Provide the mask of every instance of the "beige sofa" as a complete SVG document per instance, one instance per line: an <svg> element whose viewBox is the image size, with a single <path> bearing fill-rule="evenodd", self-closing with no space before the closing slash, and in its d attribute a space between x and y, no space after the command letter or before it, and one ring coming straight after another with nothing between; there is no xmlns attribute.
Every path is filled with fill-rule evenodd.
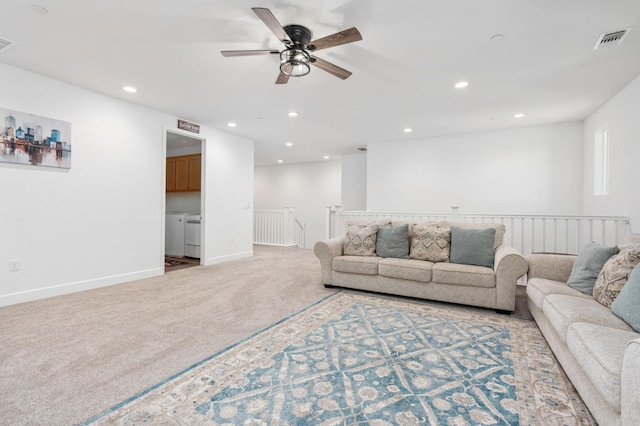
<svg viewBox="0 0 640 426"><path fill-rule="evenodd" d="M527 290L529 308L539 327L561 365L598 423L602 425L640 425L640 335L622 320L612 313L611 309L600 304L591 296L573 289L566 284L577 256L553 254L530 254L529 259L529 268Z"/></svg>
<svg viewBox="0 0 640 426"><path fill-rule="evenodd" d="M490 308L503 312L512 312L515 308L515 294L517 280L527 272L528 267L526 259L512 247L501 244L505 230L504 225L490 225L496 228L495 258L493 268L472 265L409 259L387 258L376 256L351 256L343 254L344 237L339 237L315 243L314 251L321 264L321 282L327 287L342 287L447 302ZM457 225L447 222L436 225L442 227ZM474 227L467 224L457 224L467 228ZM478 227L486 229L486 225Z"/></svg>

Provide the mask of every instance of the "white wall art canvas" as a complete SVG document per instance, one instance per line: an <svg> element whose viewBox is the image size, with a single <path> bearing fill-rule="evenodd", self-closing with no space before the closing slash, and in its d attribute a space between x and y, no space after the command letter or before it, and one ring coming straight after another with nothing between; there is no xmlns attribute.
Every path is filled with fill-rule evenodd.
<svg viewBox="0 0 640 426"><path fill-rule="evenodd" d="M0 132L0 162L41 166L70 169L71 165L71 123L46 117L0 108L0 114L4 118Z"/></svg>

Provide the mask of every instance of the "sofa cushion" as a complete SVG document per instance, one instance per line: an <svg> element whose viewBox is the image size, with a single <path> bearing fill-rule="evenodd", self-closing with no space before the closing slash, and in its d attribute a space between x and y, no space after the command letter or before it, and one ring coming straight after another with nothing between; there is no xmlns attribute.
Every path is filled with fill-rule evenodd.
<svg viewBox="0 0 640 426"><path fill-rule="evenodd" d="M640 332L640 302L640 266L636 266L631 273L627 282L624 286L617 298L613 302L611 308L613 313L632 327L635 331Z"/></svg>
<svg viewBox="0 0 640 426"><path fill-rule="evenodd" d="M359 274L376 275L378 274L378 263L382 258L377 257L355 256L338 256L333 258L332 263L332 267L333 271Z"/></svg>
<svg viewBox="0 0 640 426"><path fill-rule="evenodd" d="M418 224L413 225L413 232L411 239L409 258L417 260L424 260L432 262L445 262L449 260L450 240L451 238L449 229Z"/></svg>
<svg viewBox="0 0 640 426"><path fill-rule="evenodd" d="M611 305L620 292L627 281L634 267L640 263L640 244L623 247L620 252L609 259L605 264L596 281L593 291L593 296L595 300L607 307L611 307Z"/></svg>
<svg viewBox="0 0 640 426"><path fill-rule="evenodd" d="M622 330L631 331L632 330L625 322L614 315L610 309L600 304L591 298L578 297L561 294L552 294L545 297L543 304L543 311L562 341L566 344L567 332L572 324L578 322L584 322Z"/></svg>
<svg viewBox="0 0 640 426"><path fill-rule="evenodd" d="M376 254L381 257L385 257L405 259L409 259L409 239L408 224L398 226L384 227L378 229L376 240Z"/></svg>
<svg viewBox="0 0 640 426"><path fill-rule="evenodd" d="M439 227L445 228L449 228L452 226L456 226L460 228L471 229L483 229L492 228L496 230L494 244L494 250L504 243L504 235L506 231L506 228L504 224L492 223L461 223L445 221L438 222Z"/></svg>
<svg viewBox="0 0 640 426"><path fill-rule="evenodd" d="M378 227L377 225L360 226L356 225L350 225L347 229L344 239L343 254L351 256L375 256L376 242Z"/></svg>
<svg viewBox="0 0 640 426"><path fill-rule="evenodd" d="M588 299L592 299L592 296L584 294L570 287L566 283L542 278L531 278L527 283L526 289L529 300L539 309L542 310L544 298L550 294L563 294Z"/></svg>
<svg viewBox="0 0 640 426"><path fill-rule="evenodd" d="M352 226L357 226L361 227L368 226L376 226L379 228L387 226L391 226L391 220L387 219L373 220L368 220L349 220L345 221L345 230Z"/></svg>
<svg viewBox="0 0 640 426"><path fill-rule="evenodd" d="M380 259L378 270L379 275L389 277L430 283L432 279L432 267L434 263L427 261L407 259L409 260L390 258Z"/></svg>
<svg viewBox="0 0 640 426"><path fill-rule="evenodd" d="M580 322L571 325L568 330L567 337L567 344L568 348L584 372L595 385L600 393L617 411L621 411L621 373L624 353L628 342L640 336L639 334L631 331L615 329L599 325Z"/></svg>
<svg viewBox="0 0 640 426"><path fill-rule="evenodd" d="M400 221L392 221L392 226L398 226L406 224L408 225L409 234L410 238L413 234L413 227L416 225L420 225L424 226L437 228L438 226L438 222L436 221L414 222L415 221L398 220Z"/></svg>
<svg viewBox="0 0 640 426"><path fill-rule="evenodd" d="M453 263L482 266L493 268L495 255L493 244L495 240L495 235L496 231L494 228L478 229L469 229L451 226L451 242L450 261Z"/></svg>
<svg viewBox="0 0 640 426"><path fill-rule="evenodd" d="M619 252L618 247L607 247L590 241L579 254L573 265L571 273L567 283L569 286L585 294L592 295L594 286L597 278L604 265L611 257Z"/></svg>
<svg viewBox="0 0 640 426"><path fill-rule="evenodd" d="M630 233L624 240L618 244L619 249L622 250L629 247L639 245L640 243L640 233Z"/></svg>
<svg viewBox="0 0 640 426"><path fill-rule="evenodd" d="M533 252L528 257L529 268L527 274L529 279L534 278L543 278L566 283L569 277L577 255L555 253Z"/></svg>
<svg viewBox="0 0 640 426"><path fill-rule="evenodd" d="M496 286L495 278L495 274L494 270L490 268L472 265L445 263L442 262L433 264L432 273L432 281L438 283L478 287L485 287L490 288Z"/></svg>

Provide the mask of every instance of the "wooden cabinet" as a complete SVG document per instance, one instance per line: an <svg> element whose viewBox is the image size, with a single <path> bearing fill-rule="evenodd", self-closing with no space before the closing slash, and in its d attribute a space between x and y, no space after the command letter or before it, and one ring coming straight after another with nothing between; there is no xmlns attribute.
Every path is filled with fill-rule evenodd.
<svg viewBox="0 0 640 426"><path fill-rule="evenodd" d="M201 154L194 154L185 156L169 157L166 160L166 192L176 192L201 191Z"/></svg>
<svg viewBox="0 0 640 426"><path fill-rule="evenodd" d="M175 157L171 157L166 159L166 192L174 192L176 189L175 174L176 176L176 166Z"/></svg>
<svg viewBox="0 0 640 426"><path fill-rule="evenodd" d="M200 191L201 187L201 154L193 155L188 157L188 184L189 190L194 191Z"/></svg>

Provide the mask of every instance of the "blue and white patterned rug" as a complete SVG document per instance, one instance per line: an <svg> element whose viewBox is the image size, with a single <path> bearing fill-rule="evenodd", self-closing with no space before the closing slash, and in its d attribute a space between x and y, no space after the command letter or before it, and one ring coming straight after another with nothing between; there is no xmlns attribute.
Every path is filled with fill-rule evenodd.
<svg viewBox="0 0 640 426"><path fill-rule="evenodd" d="M386 425L596 425L561 369L533 321L481 311L349 292L339 292L295 315L201 362L90 420L84 424L150 425L332 425L355 424Z"/></svg>

